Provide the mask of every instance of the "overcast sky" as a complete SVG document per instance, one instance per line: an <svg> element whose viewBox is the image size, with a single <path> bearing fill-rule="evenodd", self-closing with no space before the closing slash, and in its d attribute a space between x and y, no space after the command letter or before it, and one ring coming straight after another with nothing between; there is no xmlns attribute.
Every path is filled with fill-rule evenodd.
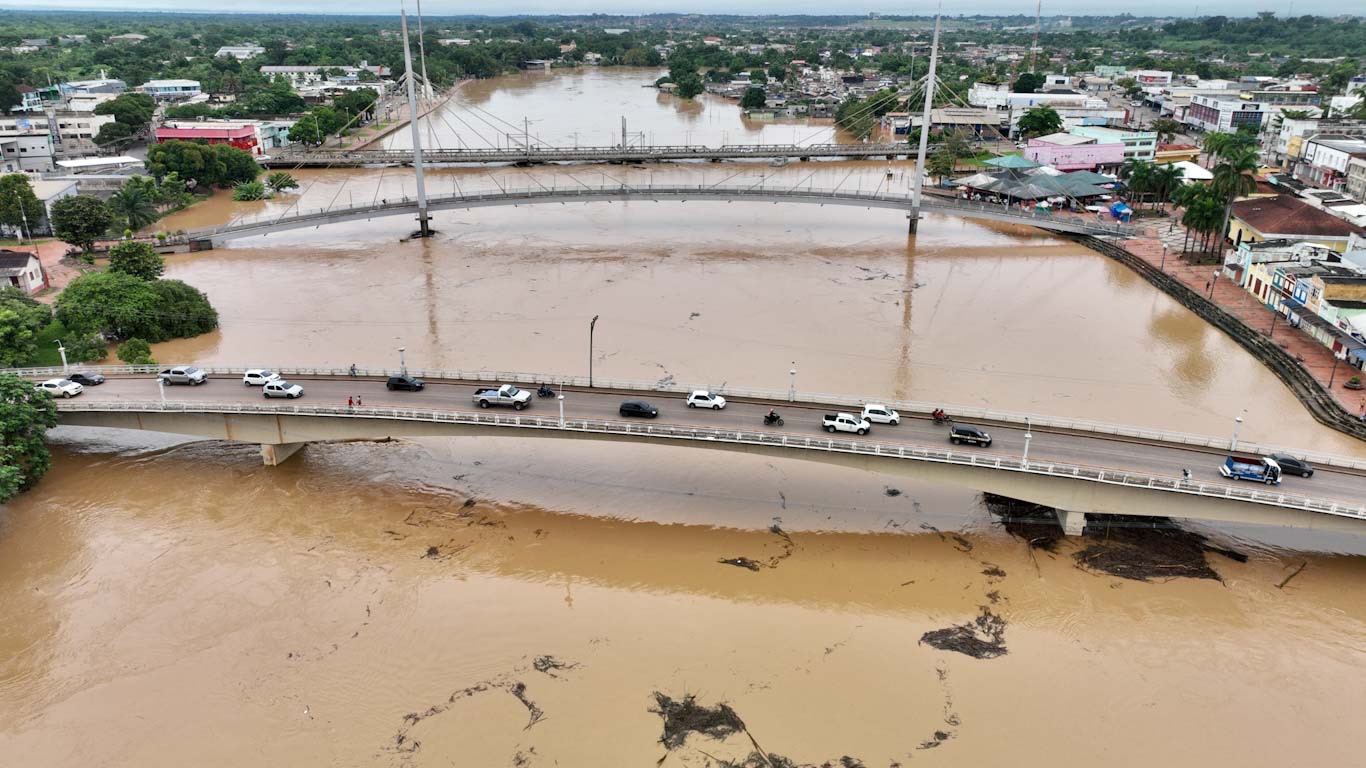
<svg viewBox="0 0 1366 768"><path fill-rule="evenodd" d="M422 8L427 15L456 14L610 13L629 14L660 12L856 14L871 12L906 14L930 14L935 7L932 2L892 3L876 0L866 3L833 2L829 0L577 0L425 0ZM1140 3L1105 4L1087 0L1043 0L1043 15L1113 14L1128 11L1137 15L1251 15L1264 9L1278 13L1337 15L1360 7L1356 3L1331 0L1150 0ZM399 0L237 0L231 3L203 3L224 12L327 13L353 13L384 14L396 11ZM177 0L0 0L0 9L34 8L74 10L187 10L200 4ZM943 0L945 14L1034 14L1035 0ZM414 0L408 0L410 10L415 6Z"/></svg>

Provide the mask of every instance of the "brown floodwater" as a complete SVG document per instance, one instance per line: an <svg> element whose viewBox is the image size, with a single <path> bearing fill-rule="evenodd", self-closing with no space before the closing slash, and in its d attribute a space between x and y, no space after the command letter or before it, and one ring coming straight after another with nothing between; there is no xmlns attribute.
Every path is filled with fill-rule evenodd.
<svg viewBox="0 0 1366 768"><path fill-rule="evenodd" d="M56 430L54 468L38 487L0 510L0 762L41 766L321 765L650 765L665 755L653 692L731 705L762 749L814 765L849 755L869 765L1348 765L1359 761L1356 735L1366 708L1366 558L1297 549L1355 552L1361 547L1264 529L1203 530L1249 559L1205 555L1219 579L1123 580L1077 566L1078 540L1042 552L1003 532L973 493L851 470L675 447L468 439L312 445L281 467L264 469L254 447L103 430ZM1221 435L1246 408L1243 437L1361 456L1361 446L1315 424L1272 375L1223 336L1119 265L1060 239L1028 230L932 217L913 241L894 212L797 206L635 203L438 213L436 239L400 244L411 224L395 218L239 241L230 249L171 257L167 273L206 290L222 315L218 333L156 346L157 359L249 364L394 364L403 345L410 365L585 372L588 319L596 314L595 375L782 389L795 362L800 389L975 404ZM656 179L906 188L905 168L832 163L668 168L444 169L431 173L438 189ZM174 217L169 229L413 190L406 171L300 171L300 195L252 205L217 198ZM985 608L1004 621L1004 656L980 660L920 643L923 634L972 621ZM721 741L693 735L664 764L710 766L754 749L739 733ZM561 86L558 74L527 88L520 77L497 83L524 99ZM612 99L653 104L657 96L622 77ZM761 563L758 572L717 562L740 556Z"/></svg>

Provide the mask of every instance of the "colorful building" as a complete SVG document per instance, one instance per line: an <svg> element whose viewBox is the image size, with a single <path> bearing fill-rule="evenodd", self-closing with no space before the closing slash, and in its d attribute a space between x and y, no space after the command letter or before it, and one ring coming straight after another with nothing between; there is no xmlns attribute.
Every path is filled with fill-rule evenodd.
<svg viewBox="0 0 1366 768"><path fill-rule="evenodd" d="M261 154L256 126L250 123L204 122L172 122L156 129L156 143L164 143L171 140L196 141L204 141L210 144L226 144L256 154Z"/></svg>

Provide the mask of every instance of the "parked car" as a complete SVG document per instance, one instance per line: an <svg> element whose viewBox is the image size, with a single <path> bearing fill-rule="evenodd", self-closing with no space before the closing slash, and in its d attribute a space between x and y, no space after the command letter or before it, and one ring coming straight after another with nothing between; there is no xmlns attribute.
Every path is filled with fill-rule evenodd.
<svg viewBox="0 0 1366 768"><path fill-rule="evenodd" d="M105 378L102 374L84 371L77 371L68 375L68 379L84 386L95 386L104 383Z"/></svg>
<svg viewBox="0 0 1366 768"><path fill-rule="evenodd" d="M182 365L162 370L157 377L167 384L180 384L199 385L205 383L208 375L202 370L194 366Z"/></svg>
<svg viewBox="0 0 1366 768"><path fill-rule="evenodd" d="M426 384L421 380L406 374L389 377L386 383L386 388L390 391L400 390L401 391L422 391Z"/></svg>
<svg viewBox="0 0 1366 768"><path fill-rule="evenodd" d="M1276 453L1271 455L1270 458L1280 465L1283 474L1295 474L1305 478L1312 477L1314 470L1307 462L1287 454Z"/></svg>
<svg viewBox="0 0 1366 768"><path fill-rule="evenodd" d="M689 394L686 400L688 407L693 408L701 407L716 410L723 409L726 405L726 400L721 396L706 390L697 390Z"/></svg>
<svg viewBox="0 0 1366 768"><path fill-rule="evenodd" d="M473 401L478 404L480 408L487 408L491 405L510 406L517 410L521 410L529 404L531 397L531 392L519 388L511 384L504 384L497 388L483 388L476 390L473 396Z"/></svg>
<svg viewBox="0 0 1366 768"><path fill-rule="evenodd" d="M619 414L623 417L633 417L656 418L659 410L647 402L638 400L628 400L622 402L619 407Z"/></svg>
<svg viewBox="0 0 1366 768"><path fill-rule="evenodd" d="M834 432L838 431L855 433L861 436L868 433L871 428L870 422L858 416L846 413L826 414L822 422L823 428L828 432Z"/></svg>
<svg viewBox="0 0 1366 768"><path fill-rule="evenodd" d="M268 382L280 379L280 375L266 369L249 369L244 373L243 382L245 386L263 386Z"/></svg>
<svg viewBox="0 0 1366 768"><path fill-rule="evenodd" d="M84 389L82 385L68 379L62 378L46 380L35 386L37 390L45 392L55 397L59 396L65 398L69 398L81 394Z"/></svg>
<svg viewBox="0 0 1366 768"><path fill-rule="evenodd" d="M294 399L302 396L304 391L300 385L294 384L279 378L266 382L262 387L263 396L267 398L281 398Z"/></svg>
<svg viewBox="0 0 1366 768"><path fill-rule="evenodd" d="M949 428L950 439L953 444L967 443L988 447L992 444L992 437L983 430L975 426L959 424L953 424Z"/></svg>
<svg viewBox="0 0 1366 768"><path fill-rule="evenodd" d="M894 425L898 425L900 420L899 413L893 409L880 404L865 404L862 414L863 418L874 423L880 423Z"/></svg>

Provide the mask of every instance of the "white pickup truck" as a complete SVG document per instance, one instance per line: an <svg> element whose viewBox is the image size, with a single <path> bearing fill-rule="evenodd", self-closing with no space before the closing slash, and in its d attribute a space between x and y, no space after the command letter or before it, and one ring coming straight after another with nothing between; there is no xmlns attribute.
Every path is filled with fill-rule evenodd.
<svg viewBox="0 0 1366 768"><path fill-rule="evenodd" d="M517 410L523 409L530 401L531 393L510 384L505 384L496 389L481 389L476 391L473 396L473 400L482 408L487 408L493 405L510 406Z"/></svg>
<svg viewBox="0 0 1366 768"><path fill-rule="evenodd" d="M864 435L871 429L870 421L848 413L841 413L837 414L825 414L822 423L827 432L834 432L838 431L855 433L859 435Z"/></svg>

